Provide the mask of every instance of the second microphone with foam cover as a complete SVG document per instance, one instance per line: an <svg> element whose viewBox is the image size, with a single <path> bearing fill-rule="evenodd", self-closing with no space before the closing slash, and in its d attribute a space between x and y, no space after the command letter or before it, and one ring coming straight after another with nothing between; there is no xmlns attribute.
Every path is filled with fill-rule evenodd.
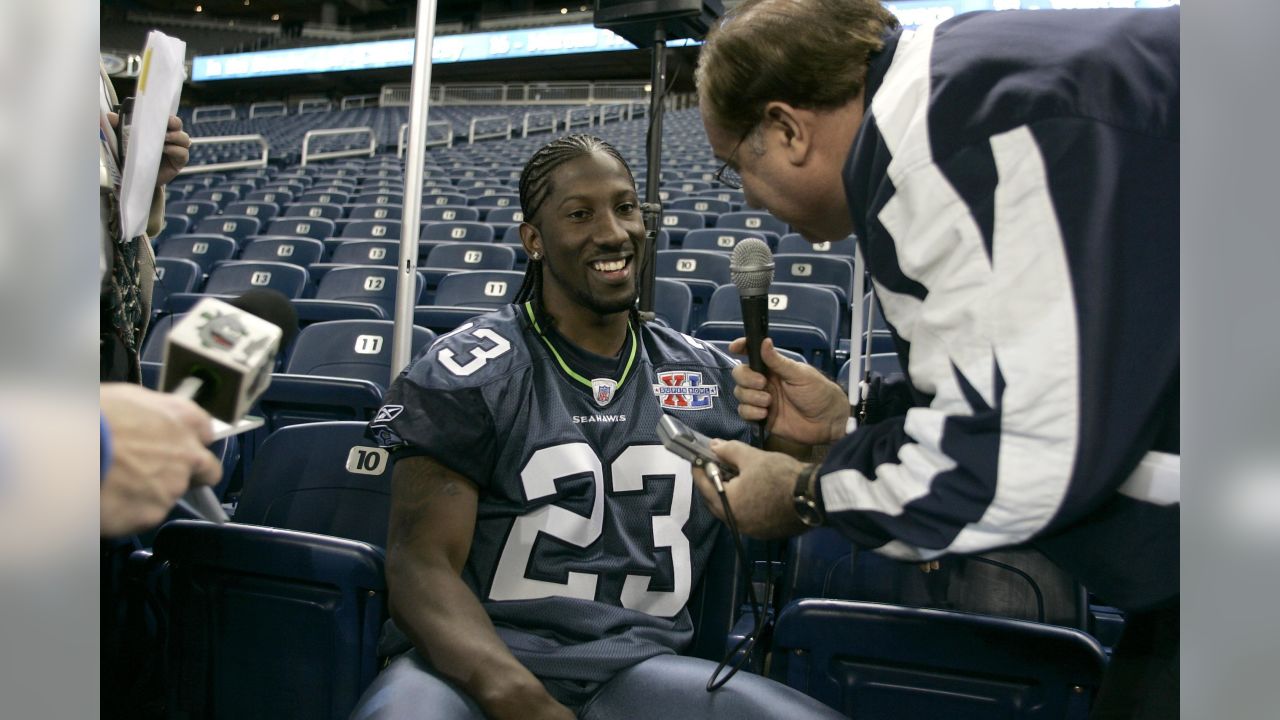
<svg viewBox="0 0 1280 720"><path fill-rule="evenodd" d="M767 374L760 350L761 344L768 333L768 292L773 280L775 267L772 254L766 242L757 238L745 238L734 247L730 268L732 281L739 292L749 366L756 372Z"/></svg>

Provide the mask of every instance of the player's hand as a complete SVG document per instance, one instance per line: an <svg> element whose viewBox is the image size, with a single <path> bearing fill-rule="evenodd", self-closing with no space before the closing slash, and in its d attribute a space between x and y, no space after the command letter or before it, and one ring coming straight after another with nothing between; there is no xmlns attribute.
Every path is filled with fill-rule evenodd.
<svg viewBox="0 0 1280 720"><path fill-rule="evenodd" d="M722 461L739 469L740 474L724 483L726 496L741 533L755 538L766 539L786 537L801 533L808 529L800 520L793 507L792 496L795 480L804 464L783 453L762 451L741 442L711 439L711 448ZM701 469L694 467L693 472L695 484L712 512L721 520L725 520L722 504L714 484Z"/></svg>
<svg viewBox="0 0 1280 720"><path fill-rule="evenodd" d="M219 461L206 447L212 440L211 417L188 399L156 392L128 383L108 383L100 386L100 406L108 427L111 444L111 462L101 486L100 531L103 536L114 537L132 534L159 524L177 501L192 485L215 485L221 478L222 469Z"/></svg>
<svg viewBox="0 0 1280 720"><path fill-rule="evenodd" d="M734 393L739 403L738 414L747 421L766 420L766 429L793 441L807 445L827 444L843 437L849 413L848 396L840 387L811 366L788 359L776 350L771 339L766 338L761 345L761 356L769 372L768 378L754 371L746 364L736 365L732 372L736 385ZM746 338L739 338L731 343L729 349L731 353L746 354Z"/></svg>
<svg viewBox="0 0 1280 720"><path fill-rule="evenodd" d="M156 182L156 186L163 186L173 180L188 163L191 138L182 128L182 120L176 116L169 116L168 125Z"/></svg>

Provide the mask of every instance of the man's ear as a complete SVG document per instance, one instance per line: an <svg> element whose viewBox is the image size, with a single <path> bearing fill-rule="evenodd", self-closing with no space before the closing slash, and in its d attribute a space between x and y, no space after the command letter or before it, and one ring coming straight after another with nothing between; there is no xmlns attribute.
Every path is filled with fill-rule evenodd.
<svg viewBox="0 0 1280 720"><path fill-rule="evenodd" d="M812 111L796 108L782 101L772 101L766 105L764 116L764 127L766 131L766 140L775 144L781 149L786 159L793 165L803 165L808 159L813 147L814 130L812 123L814 119Z"/></svg>
<svg viewBox="0 0 1280 720"><path fill-rule="evenodd" d="M530 258L540 257L545 254L543 249L541 236L539 230L530 223L526 221L519 224L519 232L522 244L527 254Z"/></svg>

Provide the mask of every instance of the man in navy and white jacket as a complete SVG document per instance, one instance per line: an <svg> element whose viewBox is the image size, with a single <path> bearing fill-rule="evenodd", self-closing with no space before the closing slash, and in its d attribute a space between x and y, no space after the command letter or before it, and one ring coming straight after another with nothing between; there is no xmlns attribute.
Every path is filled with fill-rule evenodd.
<svg viewBox="0 0 1280 720"><path fill-rule="evenodd" d="M743 532L764 537L786 536L825 523L860 545L899 559L921 560L1031 543L1106 601L1128 611L1128 627L1112 669L1100 699L1101 711L1168 717L1177 708L1179 293L1179 9L970 13L927 28L901 30L894 16L873 0L748 0L722 21L701 51L697 78L704 123L725 184L742 187L749 205L766 208L814 243L855 235L904 367L909 411L851 431L849 403L841 390L814 370L784 359L765 341L768 378L741 366L735 372L742 415L791 440L832 447L824 461L813 466L737 443L716 444L720 457L745 471L727 490ZM699 472L700 487L718 513L714 491ZM1143 692L1161 686L1162 699Z"/></svg>

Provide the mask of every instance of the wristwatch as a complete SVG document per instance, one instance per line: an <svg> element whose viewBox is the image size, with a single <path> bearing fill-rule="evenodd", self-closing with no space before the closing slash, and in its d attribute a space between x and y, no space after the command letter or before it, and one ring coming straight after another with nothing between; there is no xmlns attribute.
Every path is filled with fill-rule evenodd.
<svg viewBox="0 0 1280 720"><path fill-rule="evenodd" d="M796 478L792 496L793 507L801 522L810 527L821 527L825 522L825 513L816 486L819 466L815 464L805 464L801 469Z"/></svg>

